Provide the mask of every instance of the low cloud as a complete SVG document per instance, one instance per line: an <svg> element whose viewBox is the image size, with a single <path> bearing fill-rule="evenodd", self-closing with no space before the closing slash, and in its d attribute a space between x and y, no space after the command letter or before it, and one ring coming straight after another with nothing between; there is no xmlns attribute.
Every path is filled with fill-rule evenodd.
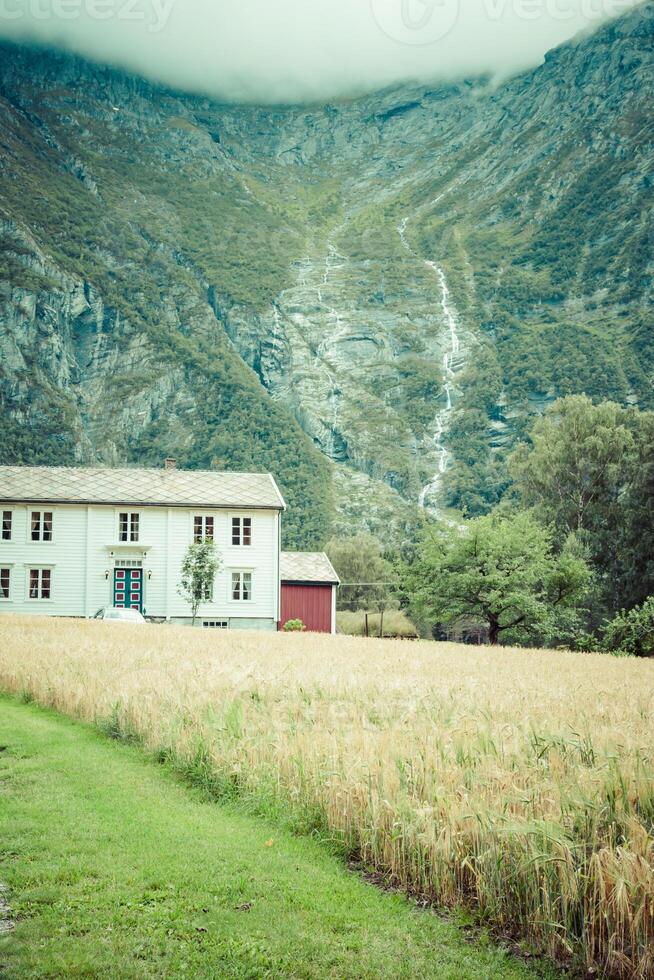
<svg viewBox="0 0 654 980"><path fill-rule="evenodd" d="M0 36L61 46L100 61L115 64L167 84L228 99L274 102L320 100L383 87L404 80L428 81L489 73L500 78L539 64L546 51L583 30L591 30L636 5L639 0L0 0Z"/></svg>

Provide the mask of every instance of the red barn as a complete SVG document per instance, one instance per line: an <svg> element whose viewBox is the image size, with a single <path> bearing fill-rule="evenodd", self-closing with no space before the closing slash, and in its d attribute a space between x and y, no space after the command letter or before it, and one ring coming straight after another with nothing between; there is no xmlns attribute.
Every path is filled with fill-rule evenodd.
<svg viewBox="0 0 654 980"><path fill-rule="evenodd" d="M336 634L336 590L340 580L325 553L305 553L281 552L281 627L290 620L301 620L310 632L329 633Z"/></svg>

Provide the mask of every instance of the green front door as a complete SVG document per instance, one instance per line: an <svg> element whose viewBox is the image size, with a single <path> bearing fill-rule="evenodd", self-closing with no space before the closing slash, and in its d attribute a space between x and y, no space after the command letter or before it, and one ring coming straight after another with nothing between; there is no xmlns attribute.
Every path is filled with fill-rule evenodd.
<svg viewBox="0 0 654 980"><path fill-rule="evenodd" d="M115 568L114 573L114 586L113 605L118 608L125 608L137 610L143 613L143 568Z"/></svg>

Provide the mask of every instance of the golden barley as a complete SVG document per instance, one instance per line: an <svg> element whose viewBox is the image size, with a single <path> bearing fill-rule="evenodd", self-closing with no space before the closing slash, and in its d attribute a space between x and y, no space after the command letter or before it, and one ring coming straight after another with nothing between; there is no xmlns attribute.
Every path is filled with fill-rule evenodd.
<svg viewBox="0 0 654 980"><path fill-rule="evenodd" d="M0 686L76 717L114 727L117 734L130 734L220 792L239 794L262 807L283 807L303 828L327 831L363 863L393 883L440 905L470 904L486 922L528 940L535 948L617 977L654 977L654 662L546 651L470 648L453 645L295 635L243 634L4 617L0 621Z"/></svg>

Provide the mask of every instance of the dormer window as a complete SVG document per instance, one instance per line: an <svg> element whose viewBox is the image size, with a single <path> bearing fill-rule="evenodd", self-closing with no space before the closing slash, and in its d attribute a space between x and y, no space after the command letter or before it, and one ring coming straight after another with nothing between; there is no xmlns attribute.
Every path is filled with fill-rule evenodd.
<svg viewBox="0 0 654 980"><path fill-rule="evenodd" d="M232 546L252 546L252 517L234 517L232 520Z"/></svg>
<svg viewBox="0 0 654 980"><path fill-rule="evenodd" d="M140 515L136 513L121 512L119 516L119 541L122 543L135 543L139 542L140 532Z"/></svg>
<svg viewBox="0 0 654 980"><path fill-rule="evenodd" d="M37 512L35 511L31 513L31 540L34 542L51 542L53 531L53 516L52 512Z"/></svg>

